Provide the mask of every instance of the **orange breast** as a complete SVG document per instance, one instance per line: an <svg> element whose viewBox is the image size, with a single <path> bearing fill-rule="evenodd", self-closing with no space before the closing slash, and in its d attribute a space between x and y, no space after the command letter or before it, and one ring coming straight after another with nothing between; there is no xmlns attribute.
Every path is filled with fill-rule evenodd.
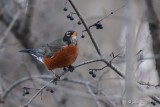
<svg viewBox="0 0 160 107"><path fill-rule="evenodd" d="M49 58L51 57L45 57L43 60L43 61L48 69L51 70L55 69L56 68L60 68L67 67L73 63L76 59L78 55L78 46L67 46L63 48L63 49L56 52L53 57Z"/></svg>

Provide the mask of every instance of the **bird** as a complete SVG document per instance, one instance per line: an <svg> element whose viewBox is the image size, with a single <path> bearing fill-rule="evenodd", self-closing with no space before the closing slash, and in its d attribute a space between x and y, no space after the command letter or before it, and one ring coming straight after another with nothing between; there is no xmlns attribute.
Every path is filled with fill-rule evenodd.
<svg viewBox="0 0 160 107"><path fill-rule="evenodd" d="M64 37L58 39L51 42L47 44L44 44L37 48L33 49L26 49L20 50L20 52L27 53L31 55L37 59L37 60L41 62L45 65L47 69L52 71L57 68L64 68L65 71L68 67L68 70L72 72L74 69L74 67L72 65L75 61L77 58L79 50L77 36L77 32L72 30L68 30L65 34Z"/></svg>

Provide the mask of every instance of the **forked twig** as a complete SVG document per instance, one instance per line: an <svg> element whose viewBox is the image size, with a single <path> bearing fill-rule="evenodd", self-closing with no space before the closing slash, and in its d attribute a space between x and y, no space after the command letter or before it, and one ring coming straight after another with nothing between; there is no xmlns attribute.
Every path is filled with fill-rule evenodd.
<svg viewBox="0 0 160 107"><path fill-rule="evenodd" d="M36 94L24 105L20 106L21 107L28 107L29 104L42 92L50 83L54 82L53 78L52 80L48 82L48 83L38 90Z"/></svg>
<svg viewBox="0 0 160 107"><path fill-rule="evenodd" d="M98 46L91 33L89 29L88 28L87 24L86 23L82 17L77 9L73 3L72 0L68 0L71 5L75 11L77 15L81 21L85 28L93 44L96 49L97 53L101 56L102 55Z"/></svg>
<svg viewBox="0 0 160 107"><path fill-rule="evenodd" d="M124 79L126 78L125 75L124 75L118 70L110 63L105 59L98 46L92 34L91 33L89 28L84 20L75 6L72 1L73 0L68 0L71 5L79 18L81 21L86 30L86 31L88 34L97 52L103 62L114 71L121 77ZM160 100L155 96L149 96L150 98L160 104ZM143 90L142 87L141 90Z"/></svg>
<svg viewBox="0 0 160 107"><path fill-rule="evenodd" d="M101 105L99 101L98 101L96 96L93 92L91 88L92 87L88 87L90 86L86 83L86 87L88 92L92 95L96 103L97 107L101 107Z"/></svg>
<svg viewBox="0 0 160 107"><path fill-rule="evenodd" d="M79 18L80 19L88 34L96 50L98 54L101 58L102 62L103 62L107 65L112 69L114 70L112 71L114 71L120 76L123 78L125 78L125 76L120 72L111 64L103 57L103 55L100 50L93 36L90 31L90 30L87 25L85 21L84 20L75 6L72 1L73 0L68 0L71 5Z"/></svg>
<svg viewBox="0 0 160 107"><path fill-rule="evenodd" d="M51 80L45 84L42 88L40 88L37 92L25 105L19 107L28 107L28 106L40 93L51 83L56 83L60 78L62 76L68 72L68 70L64 70L64 72L63 72L58 76L60 77L56 77L56 78Z"/></svg>

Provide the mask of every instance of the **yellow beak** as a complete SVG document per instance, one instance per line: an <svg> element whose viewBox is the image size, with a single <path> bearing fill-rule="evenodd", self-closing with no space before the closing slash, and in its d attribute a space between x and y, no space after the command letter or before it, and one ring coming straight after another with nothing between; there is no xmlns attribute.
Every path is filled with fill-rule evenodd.
<svg viewBox="0 0 160 107"><path fill-rule="evenodd" d="M77 32L74 32L72 35L72 37L76 37L77 36Z"/></svg>

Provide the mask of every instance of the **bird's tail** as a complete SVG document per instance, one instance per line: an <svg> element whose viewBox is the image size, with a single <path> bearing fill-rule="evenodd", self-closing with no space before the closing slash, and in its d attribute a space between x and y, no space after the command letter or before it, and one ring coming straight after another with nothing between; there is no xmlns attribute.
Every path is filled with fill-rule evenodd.
<svg viewBox="0 0 160 107"><path fill-rule="evenodd" d="M40 57L36 51L35 49L25 49L23 50L18 51L21 52L30 54L35 57Z"/></svg>
<svg viewBox="0 0 160 107"><path fill-rule="evenodd" d="M33 56L38 60L41 62L43 62L42 59L42 55L41 55L34 49L25 49L23 50L18 51L20 52L27 53L32 55Z"/></svg>
<svg viewBox="0 0 160 107"><path fill-rule="evenodd" d="M26 49L18 51L20 52L32 54L35 53L35 50L33 49Z"/></svg>

